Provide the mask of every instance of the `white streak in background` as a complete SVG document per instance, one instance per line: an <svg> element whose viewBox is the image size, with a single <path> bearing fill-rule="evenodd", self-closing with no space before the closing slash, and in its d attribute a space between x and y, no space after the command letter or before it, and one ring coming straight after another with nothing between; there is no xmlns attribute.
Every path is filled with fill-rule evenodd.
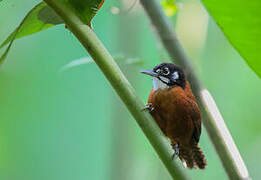
<svg viewBox="0 0 261 180"><path fill-rule="evenodd" d="M74 60L71 62L70 62L62 67L59 72L63 72L69 69L80 65L87 64L93 62L94 62L91 57L85 57L78 59Z"/></svg>
<svg viewBox="0 0 261 180"><path fill-rule="evenodd" d="M59 71L59 72L63 72L72 68L82 65L92 63L94 63L93 59L90 57L83 57L78 59L77 59L70 62L62 67ZM122 62L126 65L133 64L141 64L143 63L142 59L138 58L131 58L125 57L125 56L121 54L118 54L113 57L117 62Z"/></svg>
<svg viewBox="0 0 261 180"><path fill-rule="evenodd" d="M205 89L204 88L201 92L201 96L205 105L209 108L209 112L214 121L215 125L220 133L230 155L235 163L235 166L243 179L248 179L249 177L248 171L236 146L228 129L223 119L221 114L218 109L217 105L216 105L214 100L210 93Z"/></svg>
<svg viewBox="0 0 261 180"><path fill-rule="evenodd" d="M93 59L90 57L84 57L77 59L70 62L62 67L61 68L59 71L59 72L63 72L75 67L80 66L85 64L94 63ZM138 58L128 58L121 54L119 54L112 57L118 62L121 62L125 64L125 65L134 64L141 64L143 63L142 59Z"/></svg>

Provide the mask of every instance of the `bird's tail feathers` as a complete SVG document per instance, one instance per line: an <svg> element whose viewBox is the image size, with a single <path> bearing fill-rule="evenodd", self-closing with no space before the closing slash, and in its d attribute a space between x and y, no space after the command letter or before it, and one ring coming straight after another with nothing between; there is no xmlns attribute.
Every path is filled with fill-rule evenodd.
<svg viewBox="0 0 261 180"><path fill-rule="evenodd" d="M193 158L193 153L191 148L189 148L182 146L179 145L179 157L181 161L182 161L184 166L191 169L194 168L195 168L195 166Z"/></svg>
<svg viewBox="0 0 261 180"><path fill-rule="evenodd" d="M194 144L192 149L193 153L193 158L195 163L199 169L205 169L206 165L207 165L205 156L201 149L200 148L197 144Z"/></svg>
<svg viewBox="0 0 261 180"><path fill-rule="evenodd" d="M180 146L179 144L179 157L181 161L182 161L184 166L191 169L194 168L205 169L206 165L207 165L205 157L202 151L197 144L194 144L191 149L191 147Z"/></svg>

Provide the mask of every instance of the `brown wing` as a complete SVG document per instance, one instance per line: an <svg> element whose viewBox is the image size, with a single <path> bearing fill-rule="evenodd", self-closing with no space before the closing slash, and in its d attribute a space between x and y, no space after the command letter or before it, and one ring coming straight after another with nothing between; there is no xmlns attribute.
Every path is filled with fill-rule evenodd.
<svg viewBox="0 0 261 180"><path fill-rule="evenodd" d="M196 101L196 99L193 94L191 90L189 82L187 81L186 83L185 92L187 96L187 100L190 105L189 108L189 113L193 122L194 126L194 131L192 137L198 144L199 140L201 133L201 122L200 111L198 105Z"/></svg>
<svg viewBox="0 0 261 180"><path fill-rule="evenodd" d="M190 104L191 104L190 108L190 112L191 118L193 122L194 126L194 129L192 137L198 144L201 133L201 120L200 113L197 103L195 101L189 100Z"/></svg>

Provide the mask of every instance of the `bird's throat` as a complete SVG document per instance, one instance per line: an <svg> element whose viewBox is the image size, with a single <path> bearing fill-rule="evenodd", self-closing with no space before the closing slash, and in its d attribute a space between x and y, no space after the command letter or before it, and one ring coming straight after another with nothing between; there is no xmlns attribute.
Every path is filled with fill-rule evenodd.
<svg viewBox="0 0 261 180"><path fill-rule="evenodd" d="M153 84L153 89L155 90L169 88L169 86L167 84L168 79L167 78L160 80L156 77L154 77L152 78ZM166 83L163 82L167 81L166 82Z"/></svg>

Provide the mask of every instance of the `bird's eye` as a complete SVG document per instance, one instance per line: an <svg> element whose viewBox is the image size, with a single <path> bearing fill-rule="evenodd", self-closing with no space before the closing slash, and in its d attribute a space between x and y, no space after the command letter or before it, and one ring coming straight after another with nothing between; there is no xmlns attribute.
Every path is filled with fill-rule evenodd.
<svg viewBox="0 0 261 180"><path fill-rule="evenodd" d="M160 73L161 71L162 70L158 69L157 68L156 73Z"/></svg>
<svg viewBox="0 0 261 180"><path fill-rule="evenodd" d="M162 73L165 75L169 75L170 71L169 72L169 68L166 67L164 68Z"/></svg>

